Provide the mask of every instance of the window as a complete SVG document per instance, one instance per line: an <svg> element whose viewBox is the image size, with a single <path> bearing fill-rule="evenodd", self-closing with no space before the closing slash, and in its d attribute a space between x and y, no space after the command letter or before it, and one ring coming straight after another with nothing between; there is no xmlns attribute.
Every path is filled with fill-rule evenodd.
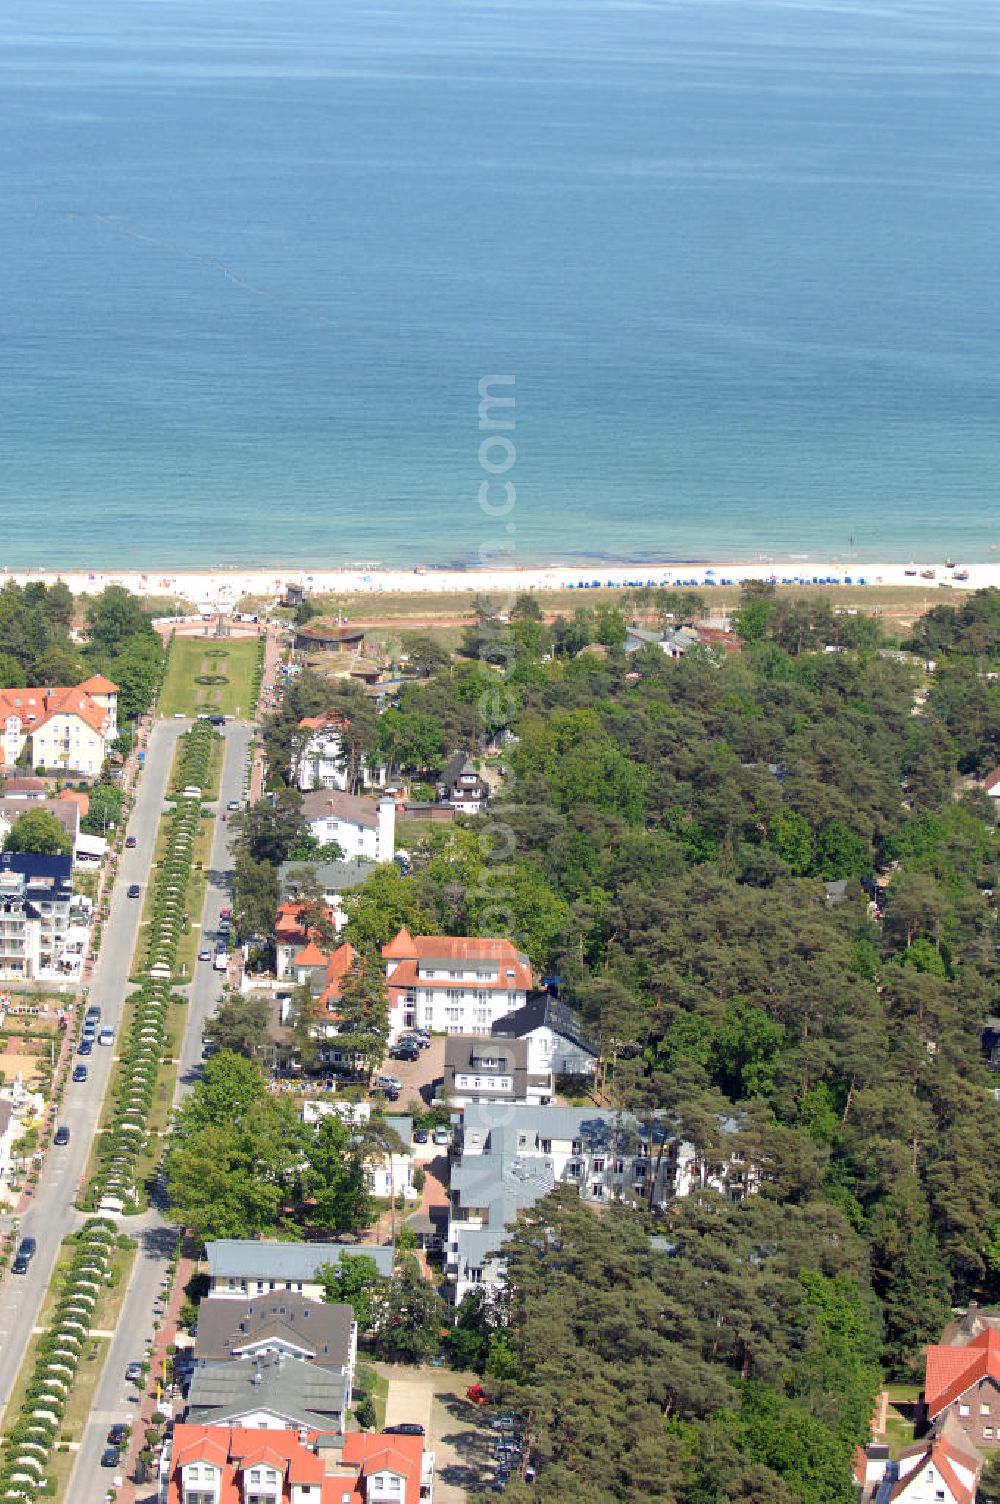
<svg viewBox="0 0 1000 1504"><path fill-rule="evenodd" d="M966 1404L959 1404L959 1413L960 1417L968 1417L970 1414L970 1407Z"/></svg>
<svg viewBox="0 0 1000 1504"><path fill-rule="evenodd" d="M592 1166L594 1173L602 1173L605 1169L605 1158L594 1158Z"/></svg>
<svg viewBox="0 0 1000 1504"><path fill-rule="evenodd" d="M994 1434L994 1428L991 1426L986 1426L983 1430L984 1438L992 1439Z"/></svg>
<svg viewBox="0 0 1000 1504"><path fill-rule="evenodd" d="M991 1414L991 1407L989 1403L982 1403L980 1407L980 1416L987 1416Z"/></svg>
<svg viewBox="0 0 1000 1504"><path fill-rule="evenodd" d="M567 1165L567 1174L573 1177L578 1177L581 1172L581 1165L579 1161L570 1161Z"/></svg>

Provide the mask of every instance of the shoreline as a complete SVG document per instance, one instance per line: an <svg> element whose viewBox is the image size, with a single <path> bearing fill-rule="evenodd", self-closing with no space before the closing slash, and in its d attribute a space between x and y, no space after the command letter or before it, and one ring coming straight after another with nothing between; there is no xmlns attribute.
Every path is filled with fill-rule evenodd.
<svg viewBox="0 0 1000 1504"><path fill-rule="evenodd" d="M90 570L3 569L3 579L19 583L64 581L74 595L97 594L110 584L122 585L138 596L176 596L205 609L227 609L245 596L274 598L292 583L315 595L373 596L418 593L451 595L542 590L676 586L700 589L758 579L809 589L845 585L870 587L903 586L934 591L943 586L966 591L1000 585L1000 560L949 566L945 562L912 564L855 560L812 560L801 556L797 559L649 564L531 565L467 569L416 566L410 569L348 568L322 570L249 568ZM955 579L956 568L968 574L967 580Z"/></svg>

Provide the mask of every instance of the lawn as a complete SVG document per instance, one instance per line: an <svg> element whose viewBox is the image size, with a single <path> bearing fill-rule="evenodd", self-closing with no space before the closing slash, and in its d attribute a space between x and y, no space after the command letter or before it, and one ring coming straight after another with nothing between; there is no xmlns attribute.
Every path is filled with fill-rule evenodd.
<svg viewBox="0 0 1000 1504"><path fill-rule="evenodd" d="M893 1457L898 1457L901 1451L914 1441L915 1423L919 1412L921 1389L919 1385L891 1384L886 1386L888 1398L887 1417L884 1438Z"/></svg>
<svg viewBox="0 0 1000 1504"><path fill-rule="evenodd" d="M195 638L175 637L170 645L166 674L158 702L158 714L163 717L217 712L242 718L252 718L255 705L255 675L258 656L258 639ZM195 681L202 676L214 676L224 679L224 683L201 684Z"/></svg>

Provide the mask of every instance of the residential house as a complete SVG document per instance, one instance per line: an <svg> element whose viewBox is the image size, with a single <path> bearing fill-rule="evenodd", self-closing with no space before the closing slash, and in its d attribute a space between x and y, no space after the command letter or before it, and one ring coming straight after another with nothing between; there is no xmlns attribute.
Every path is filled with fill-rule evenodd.
<svg viewBox="0 0 1000 1504"><path fill-rule="evenodd" d="M118 687L103 676L95 675L73 687L0 689L0 719L3 760L8 767L24 759L31 768L48 768L96 777L117 734Z"/></svg>
<svg viewBox="0 0 1000 1504"><path fill-rule="evenodd" d="M941 1423L949 1414L955 1418L968 1440L974 1447L987 1450L1000 1445L1000 1330L994 1322L974 1315L972 1324L956 1333L956 1341L928 1346L926 1354L924 1401L927 1417L931 1423Z"/></svg>
<svg viewBox="0 0 1000 1504"><path fill-rule="evenodd" d="M160 1494L161 1504L430 1504L433 1496L433 1454L425 1451L422 1437L352 1432L345 1436L320 1429L267 1429L182 1424L175 1427L165 1485Z"/></svg>
<svg viewBox="0 0 1000 1504"><path fill-rule="evenodd" d="M969 1442L952 1416L921 1440L903 1449L896 1460L891 1459L886 1444L871 1443L856 1462L855 1476L858 1483L860 1504L963 1504L975 1504L977 1486L983 1462L982 1456Z"/></svg>
<svg viewBox="0 0 1000 1504"><path fill-rule="evenodd" d="M58 821L71 844L72 854L76 860L78 841L80 837L80 807L75 801L57 797L27 800L22 797L9 797L0 797L0 846L4 842L18 820L27 813L44 811Z"/></svg>
<svg viewBox="0 0 1000 1504"><path fill-rule="evenodd" d="M356 951L346 942L329 954L321 950L315 941L310 939L305 946L291 958L291 975L298 986L307 986L314 1000L312 1033L318 1037L333 1038L338 1031L339 1019L339 1002L343 980L355 960ZM282 998L280 1023L289 1024L291 1015L291 998Z"/></svg>
<svg viewBox="0 0 1000 1504"><path fill-rule="evenodd" d="M335 789L346 792L350 788L352 777L350 750L347 737L350 721L344 714L332 710L300 720L298 745L293 757L291 770L294 783L304 792L319 789ZM360 765L360 777L364 788L379 785L385 781L386 768L372 769L363 758Z"/></svg>
<svg viewBox="0 0 1000 1504"><path fill-rule="evenodd" d="M213 1364L281 1355L349 1376L356 1360L356 1326L351 1306L331 1303L283 1289L233 1300L228 1292L210 1294L200 1302L194 1355L197 1362Z"/></svg>
<svg viewBox="0 0 1000 1504"><path fill-rule="evenodd" d="M466 753L460 751L455 753L442 770L436 785L437 803L449 805L456 809L469 813L478 813L486 806L490 791L488 783L483 779Z"/></svg>
<svg viewBox="0 0 1000 1504"><path fill-rule="evenodd" d="M701 640L698 630L691 626L666 626L660 631L653 631L632 627L628 628L624 648L626 653L635 652L646 646L657 646L666 656L677 659L681 657L700 644Z"/></svg>
<svg viewBox="0 0 1000 1504"><path fill-rule="evenodd" d="M405 1115L389 1115L384 1118L385 1127L395 1133L401 1141L401 1147L383 1152L373 1145L366 1154L364 1167L366 1180L372 1195L381 1198L392 1198L401 1195L408 1199L420 1199L412 1177L416 1167L412 1152L413 1118ZM370 1104L329 1101L323 1098L303 1101L301 1114L304 1124L317 1124L325 1117L334 1116L355 1127L360 1131L371 1119Z"/></svg>
<svg viewBox="0 0 1000 1504"><path fill-rule="evenodd" d="M576 1185L583 1199L611 1204L616 1202L662 1210L675 1198L706 1184L737 1200L753 1188L736 1146L722 1168L710 1170L699 1161L691 1145L679 1139L666 1115L658 1112L643 1118L605 1109L509 1105L499 1114L493 1104L467 1104L456 1140L457 1158L452 1167L446 1275L453 1284L456 1304L470 1288L502 1283L503 1270L498 1251L520 1210L530 1207L561 1182Z"/></svg>
<svg viewBox="0 0 1000 1504"><path fill-rule="evenodd" d="M344 1431L352 1394L342 1374L278 1353L240 1361L226 1361L197 1365L191 1377L185 1419L192 1424L260 1429L313 1428L334 1433Z"/></svg>
<svg viewBox="0 0 1000 1504"><path fill-rule="evenodd" d="M337 844L346 859L361 858L378 863L390 862L394 856L396 811L394 800L388 797L376 800L335 790L316 789L304 795L302 813L310 832L321 845Z"/></svg>
<svg viewBox="0 0 1000 1504"><path fill-rule="evenodd" d="M981 786L986 794L992 798L1000 801L1000 766L986 776L982 781Z"/></svg>
<svg viewBox="0 0 1000 1504"><path fill-rule="evenodd" d="M528 1047L527 1071L538 1082L548 1077L548 1095L554 1094L556 1078L563 1077L589 1078L594 1075L599 1055L599 1045L586 1031L575 1012L544 989L529 993L524 1007L497 1020L491 1029L492 1037L524 1040Z"/></svg>
<svg viewBox="0 0 1000 1504"><path fill-rule="evenodd" d="M381 951L386 963L389 998L390 1036L395 1039L404 1029L413 1026L451 1034L488 1035L495 1020L523 1006L533 979L529 959L508 940L438 936L412 937L405 927Z"/></svg>
<svg viewBox="0 0 1000 1504"><path fill-rule="evenodd" d="M393 1251L391 1246L371 1244L311 1243L294 1243L251 1240L226 1239L207 1242L206 1253L211 1295L240 1299L281 1291L298 1294L317 1301L322 1299L323 1287L316 1277L316 1269L325 1264L339 1262L341 1256L362 1253L374 1260L383 1275L392 1275Z"/></svg>
<svg viewBox="0 0 1000 1504"><path fill-rule="evenodd" d="M370 861L322 863L285 863L279 869L279 890L283 897L275 919L276 975L280 982L293 976L293 957L317 934L312 928L308 933L301 917L304 892L318 890L322 895L327 920L339 934L348 920L340 895L362 884L377 865Z"/></svg>
<svg viewBox="0 0 1000 1504"><path fill-rule="evenodd" d="M47 972L59 973L70 928L70 913L72 902L72 860L70 856L9 852L0 852L0 974L28 980Z"/></svg>
<svg viewBox="0 0 1000 1504"><path fill-rule="evenodd" d="M305 892L318 891L334 913L338 928L342 927L341 898L343 894L361 886L375 869L376 862L362 859L356 859L349 861L317 862L287 861L278 868L279 890L283 902L300 901Z"/></svg>
<svg viewBox="0 0 1000 1504"><path fill-rule="evenodd" d="M446 1041L442 1095L457 1109L472 1103L499 1102L546 1104L550 1099L551 1077L546 1073L541 1083L529 1079L527 1041L468 1035L449 1035Z"/></svg>

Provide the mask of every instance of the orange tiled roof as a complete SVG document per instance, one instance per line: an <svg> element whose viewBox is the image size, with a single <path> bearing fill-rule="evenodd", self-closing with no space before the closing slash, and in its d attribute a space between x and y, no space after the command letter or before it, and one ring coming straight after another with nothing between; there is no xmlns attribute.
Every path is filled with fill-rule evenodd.
<svg viewBox="0 0 1000 1504"><path fill-rule="evenodd" d="M922 1476L929 1464L934 1467L950 1491L954 1504L974 1504L980 1460L977 1456L962 1453L943 1438L937 1436L901 1452L900 1463L913 1456L921 1456L922 1460L900 1478L890 1494L890 1500L906 1499L911 1487L926 1481ZM970 1484L964 1483L956 1468L956 1463L973 1474Z"/></svg>
<svg viewBox="0 0 1000 1504"><path fill-rule="evenodd" d="M388 979L389 988L412 988L418 985L439 988L467 988L471 985L469 979L428 977L419 975L419 962L412 959L401 961ZM515 961L510 965L501 965L496 976L486 979L476 978L474 984L477 989L491 990L527 990L533 985L530 968ZM490 959L470 957L469 959ZM508 970L514 974L508 977Z"/></svg>
<svg viewBox="0 0 1000 1504"><path fill-rule="evenodd" d="M350 725L350 719L342 714L332 711L328 711L316 716L304 717L298 723L300 729L319 730L329 728L340 730L347 730Z"/></svg>
<svg viewBox="0 0 1000 1504"><path fill-rule="evenodd" d="M119 692L119 686L106 677L100 674L94 674L77 687L91 694L107 694Z"/></svg>
<svg viewBox="0 0 1000 1504"><path fill-rule="evenodd" d="M308 937L301 921L303 902L299 901L287 901L281 905L277 911L275 922L275 935L278 942L291 943L304 941L310 937L315 937L315 929L311 929ZM335 917L333 910L325 907L324 912L328 920L332 923Z"/></svg>
<svg viewBox="0 0 1000 1504"><path fill-rule="evenodd" d="M95 732L102 732L107 712L82 686L45 688L13 688L0 690L0 720L15 715L30 732L38 731L53 716L60 713L77 715Z"/></svg>
<svg viewBox="0 0 1000 1504"><path fill-rule="evenodd" d="M508 939L494 938L439 936L424 936L412 937L404 927L382 950L383 957L390 959L430 959L487 960L510 964L525 964L525 958Z"/></svg>
<svg viewBox="0 0 1000 1504"><path fill-rule="evenodd" d="M933 1419L975 1384L988 1376L1000 1384L1000 1334L993 1327L989 1327L965 1346L930 1345L927 1350L925 1377L925 1399L929 1417Z"/></svg>
<svg viewBox="0 0 1000 1504"><path fill-rule="evenodd" d="M343 943L328 960L324 988L319 1000L320 1008L328 1013L333 1012L332 1004L339 998L341 990L340 984L355 959L356 953L353 947L348 943Z"/></svg>
<svg viewBox="0 0 1000 1504"><path fill-rule="evenodd" d="M305 967L320 966L327 966L330 959L318 946L314 939L309 939L303 949L294 956L292 965Z"/></svg>
<svg viewBox="0 0 1000 1504"><path fill-rule="evenodd" d="M319 1439L319 1432L307 1430L303 1444L298 1430L256 1430L247 1428L180 1424L176 1426L167 1504L181 1504L181 1469L191 1462L206 1461L223 1470L218 1504L242 1504L238 1476L246 1468L263 1463L279 1470L288 1484L321 1484L320 1504L342 1504L346 1496L350 1504L365 1504L365 1475L388 1468L404 1478L404 1494L399 1504L419 1504L423 1443L420 1437L351 1433L345 1438L342 1463L356 1471L346 1475L326 1473L324 1458L312 1449Z"/></svg>
<svg viewBox="0 0 1000 1504"><path fill-rule="evenodd" d="M88 794L82 791L69 789L63 789L55 796L61 800L77 803L81 818L87 815L90 805L90 799Z"/></svg>

